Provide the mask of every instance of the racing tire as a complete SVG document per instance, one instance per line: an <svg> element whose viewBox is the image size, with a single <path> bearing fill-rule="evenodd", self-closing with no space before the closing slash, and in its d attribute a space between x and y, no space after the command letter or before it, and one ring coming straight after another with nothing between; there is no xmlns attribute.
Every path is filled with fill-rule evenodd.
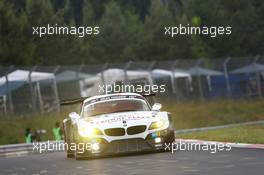
<svg viewBox="0 0 264 175"><path fill-rule="evenodd" d="M175 135L174 131L171 131L169 135L166 137L165 142L166 143L168 144L171 143L169 144L174 143L175 139Z"/></svg>
<svg viewBox="0 0 264 175"><path fill-rule="evenodd" d="M74 153L68 146L68 149L66 151L67 158L73 158L74 157ZM66 142L67 144L69 143L67 142Z"/></svg>
<svg viewBox="0 0 264 175"><path fill-rule="evenodd" d="M67 150L67 158L74 158L74 154L70 153L69 154Z"/></svg>
<svg viewBox="0 0 264 175"><path fill-rule="evenodd" d="M170 131L170 134L165 138L164 145L162 152L170 152L170 149L167 149L167 145L171 145L169 147L174 144L175 140L175 134L173 130L171 133Z"/></svg>
<svg viewBox="0 0 264 175"><path fill-rule="evenodd" d="M76 160L84 160L84 157L80 156L76 153L76 150L74 156Z"/></svg>
<svg viewBox="0 0 264 175"><path fill-rule="evenodd" d="M70 132L70 130L69 123L70 125L69 121L67 124L63 123L63 127L64 143L65 143L69 145L70 142L71 144L70 134L69 136ZM66 157L68 158L72 158L74 157L74 153L72 151L69 147L67 147L66 152Z"/></svg>

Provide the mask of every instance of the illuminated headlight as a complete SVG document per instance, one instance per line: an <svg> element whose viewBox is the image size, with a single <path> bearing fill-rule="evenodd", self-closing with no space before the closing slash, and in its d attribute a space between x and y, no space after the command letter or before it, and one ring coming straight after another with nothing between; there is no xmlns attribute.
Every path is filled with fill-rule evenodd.
<svg viewBox="0 0 264 175"><path fill-rule="evenodd" d="M91 149L94 151L98 151L100 148L99 143L92 143L91 145Z"/></svg>
<svg viewBox="0 0 264 175"><path fill-rule="evenodd" d="M84 122L80 122L79 124L78 122L78 131L80 135L80 136L85 137L92 137L98 135L102 135L102 133L98 128L94 128L89 124Z"/></svg>
<svg viewBox="0 0 264 175"><path fill-rule="evenodd" d="M158 120L160 121L152 122L152 123L149 128L149 130L157 129L160 128L164 127L165 123L163 120Z"/></svg>

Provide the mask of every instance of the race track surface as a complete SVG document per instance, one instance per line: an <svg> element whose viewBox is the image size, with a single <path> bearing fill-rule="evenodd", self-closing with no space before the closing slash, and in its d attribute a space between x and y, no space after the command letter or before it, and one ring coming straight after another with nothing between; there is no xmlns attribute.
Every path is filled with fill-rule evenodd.
<svg viewBox="0 0 264 175"><path fill-rule="evenodd" d="M246 174L255 175L264 175L264 149L244 149L232 148L232 150L228 152L224 151L213 154L201 151L188 151L190 152L179 151L173 154L169 152L161 153L155 153L139 155L122 156L116 157L77 161L74 159L67 159L64 152L28 155L27 156L19 157L0 158L0 174L3 175L21 175L19 174L28 175L38 174L71 175L106 175L110 174L115 175L119 174L122 175L145 174L154 175L185 175L189 174L202 175L223 175L227 174L238 175Z"/></svg>

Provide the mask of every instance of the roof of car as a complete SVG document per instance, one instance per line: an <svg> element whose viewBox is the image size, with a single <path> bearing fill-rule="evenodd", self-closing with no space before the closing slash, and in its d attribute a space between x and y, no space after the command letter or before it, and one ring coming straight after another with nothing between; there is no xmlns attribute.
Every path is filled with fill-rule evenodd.
<svg viewBox="0 0 264 175"><path fill-rule="evenodd" d="M131 96L142 97L142 95L135 93L116 93L112 94L98 95L91 97L90 97L84 100L84 103L97 99L100 99L109 97L124 96L129 96L127 97Z"/></svg>

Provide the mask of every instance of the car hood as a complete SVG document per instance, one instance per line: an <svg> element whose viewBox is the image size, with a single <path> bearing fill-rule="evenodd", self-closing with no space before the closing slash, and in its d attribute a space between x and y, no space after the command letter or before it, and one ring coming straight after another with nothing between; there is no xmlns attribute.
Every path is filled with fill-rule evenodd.
<svg viewBox="0 0 264 175"><path fill-rule="evenodd" d="M123 112L115 113L100 115L93 117L88 117L83 119L95 127L96 127L101 129L126 127L140 125L144 125L149 126L153 121L157 121L161 119L166 120L168 120L168 117L167 112L163 112L143 111L133 111L131 112Z"/></svg>

